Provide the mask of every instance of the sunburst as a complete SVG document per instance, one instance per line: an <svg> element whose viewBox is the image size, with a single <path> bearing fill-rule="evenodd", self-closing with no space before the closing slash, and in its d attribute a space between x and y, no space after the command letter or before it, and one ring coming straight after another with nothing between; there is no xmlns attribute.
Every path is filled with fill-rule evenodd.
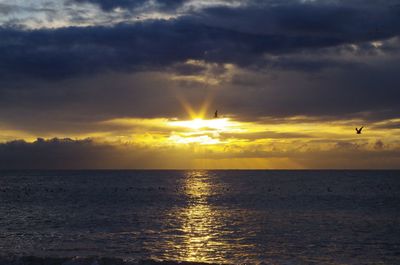
<svg viewBox="0 0 400 265"><path fill-rule="evenodd" d="M208 119L194 118L196 119L189 120L177 121L173 121L169 122L169 125L174 126L181 127L193 130L204 130L206 131L210 130L215 131L215 130L220 131L225 131L229 130L229 128L234 126L234 125L228 118Z"/></svg>

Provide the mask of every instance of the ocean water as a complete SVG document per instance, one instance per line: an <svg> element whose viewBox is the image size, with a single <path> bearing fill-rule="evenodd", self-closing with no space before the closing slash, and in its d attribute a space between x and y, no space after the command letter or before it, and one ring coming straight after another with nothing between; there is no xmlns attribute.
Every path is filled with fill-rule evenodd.
<svg viewBox="0 0 400 265"><path fill-rule="evenodd" d="M0 264L110 264L175 264L181 262L198 262L224 264L400 264L400 171L1 171L0 176Z"/></svg>

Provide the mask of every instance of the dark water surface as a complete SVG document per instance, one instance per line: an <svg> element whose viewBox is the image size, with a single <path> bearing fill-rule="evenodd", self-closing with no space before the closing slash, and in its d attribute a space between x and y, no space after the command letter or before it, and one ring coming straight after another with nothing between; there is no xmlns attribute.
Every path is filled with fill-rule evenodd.
<svg viewBox="0 0 400 265"><path fill-rule="evenodd" d="M24 171L0 171L0 258L0 264L5 263L4 259L14 258L15 264L31 264L17 257L32 256L42 258L41 264L51 263L52 257L109 257L108 264L118 263L116 258L121 258L127 263L134 263L141 260L190 261L211 263L258 264L400 264L400 171ZM99 259L89 264L100 264L105 263ZM73 260L63 261L58 263L74 264Z"/></svg>

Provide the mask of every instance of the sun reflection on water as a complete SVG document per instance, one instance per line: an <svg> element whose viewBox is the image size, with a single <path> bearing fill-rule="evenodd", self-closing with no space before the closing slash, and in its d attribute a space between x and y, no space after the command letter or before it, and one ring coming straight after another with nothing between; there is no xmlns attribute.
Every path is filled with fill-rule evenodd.
<svg viewBox="0 0 400 265"><path fill-rule="evenodd" d="M218 211L208 204L208 199L212 194L213 189L209 174L205 171L194 171L188 172L183 184L185 194L188 198L188 206L180 214L182 222L181 230L184 235L183 247L180 251L180 255L179 259L182 261L203 262L224 262L217 253L223 251L224 247L224 243L221 239L222 237L221 233L223 224L218 216Z"/></svg>
<svg viewBox="0 0 400 265"><path fill-rule="evenodd" d="M221 182L213 172L205 171L188 171L178 184L180 188L178 192L184 199L184 205L175 207L167 213L169 222L166 240L160 245L163 250L162 259L165 260L212 263L225 264L234 264L238 261L246 261L255 246L248 241L249 231L239 230L237 229L244 226L241 224L243 218L246 214L243 210L232 208L227 208L220 204L213 203L214 200L218 200L226 195L227 190L226 183Z"/></svg>

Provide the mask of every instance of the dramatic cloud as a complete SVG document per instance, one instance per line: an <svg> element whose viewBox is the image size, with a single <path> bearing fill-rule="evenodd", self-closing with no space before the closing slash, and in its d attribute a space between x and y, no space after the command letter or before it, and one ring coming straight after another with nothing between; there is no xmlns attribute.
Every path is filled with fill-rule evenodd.
<svg viewBox="0 0 400 265"><path fill-rule="evenodd" d="M388 39L400 34L400 7L387 5L376 8L370 7L339 6L335 4L297 3L273 6L265 5L259 7L247 6L238 8L226 7L207 8L196 13L170 20L152 20L129 24L118 24L113 26L69 27L54 29L20 30L11 28L4 28L0 30L1 44L1 75L26 74L38 77L53 79L95 73L108 70L119 71L129 71L152 67L165 67L171 64L191 59L222 63L233 63L241 66L266 64L271 67L297 69L321 68L326 64L340 67L340 62L329 60L318 61L317 54L306 60L286 58L273 61L264 58L264 54L280 55L346 45L360 45L366 49L361 43ZM138 1L99 1L106 6L118 5L119 2L129 5L141 5ZM369 45L369 51L377 48ZM343 65L352 65L347 60ZM239 21L240 25L235 25Z"/></svg>
<svg viewBox="0 0 400 265"><path fill-rule="evenodd" d="M0 169L113 169L118 168L127 169L131 168L135 169L148 168L172 168L181 165L180 167L184 168L182 162L187 162L186 164L190 166L190 161L186 159L180 150L168 149L161 150L151 149L145 149L139 146L120 146L104 143L97 143L89 139L80 140L64 139L59 139L55 138L46 140L40 138L31 143L20 140L13 141L0 144Z"/></svg>
<svg viewBox="0 0 400 265"><path fill-rule="evenodd" d="M312 166L309 160L301 162L299 148L308 154L320 154L327 157L332 154L361 152L371 159L378 153L395 157L399 132L400 107L398 103L400 76L400 3L396 0L349 0L310 1L290 0L203 1L197 0L56 0L27 2L18 0L11 4L0 1L0 140L5 141L24 138L27 142L6 143L1 147L32 150L46 146L53 149L64 145L71 153L93 151L93 160L104 161L95 154L120 152L116 139L129 139L136 147L152 137L150 151L156 154L156 138L161 141L172 140L181 143L196 142L224 144L238 158L259 154L263 160L270 155L295 161L300 166ZM200 117L211 118L217 108L221 117L240 123L244 130L259 126L263 129L243 131L207 131L183 132L167 126L162 122ZM31 142L37 137L70 137L103 139L99 142L59 140ZM332 133L324 126L323 131L328 137L319 137L306 129L310 127L320 128L320 124L339 126L340 133ZM354 127L366 126L367 139L363 142L348 137L347 132L354 134ZM131 150L122 155L124 163L118 166L130 166L129 152L137 153ZM214 159L229 159L228 155L217 153ZM154 126L155 121L160 122L166 126ZM178 152L189 153L184 147ZM303 149L312 143L313 149ZM100 144L109 141L114 144Z"/></svg>
<svg viewBox="0 0 400 265"><path fill-rule="evenodd" d="M83 167L89 163L94 166L95 164L100 165L105 160L104 156L111 152L113 148L106 146L95 146L92 141L86 140L74 141L70 139L54 139L47 141L39 139L33 143L28 143L22 140L9 142L0 145L0 159L1 163L0 168L33 168L42 169L51 167L52 168L67 168L74 167L78 168Z"/></svg>
<svg viewBox="0 0 400 265"><path fill-rule="evenodd" d="M400 160L400 154L398 150L390 149L386 150L379 142L375 143L375 150L368 150L361 146L348 142L339 142L328 150L309 149L306 153L303 149L287 150L256 150L249 146L243 150L226 149L219 151L204 150L191 148L191 153L176 147L168 147L156 149L150 146L142 147L135 145L126 145L120 146L104 143L98 143L89 139L82 140L60 139L53 138L48 140L38 139L31 143L20 140L13 141L0 144L0 169L113 169L117 168L128 169L160 168L166 169L205 168L236 168L240 169L257 168L339 168L396 168Z"/></svg>
<svg viewBox="0 0 400 265"><path fill-rule="evenodd" d="M110 11L116 8L129 9L134 9L142 7L145 5L154 5L154 7L159 9L166 10L174 9L178 7L188 0L152 0L154 1L146 0L74 0L75 2L80 3L86 2L95 4L100 6L104 11Z"/></svg>

